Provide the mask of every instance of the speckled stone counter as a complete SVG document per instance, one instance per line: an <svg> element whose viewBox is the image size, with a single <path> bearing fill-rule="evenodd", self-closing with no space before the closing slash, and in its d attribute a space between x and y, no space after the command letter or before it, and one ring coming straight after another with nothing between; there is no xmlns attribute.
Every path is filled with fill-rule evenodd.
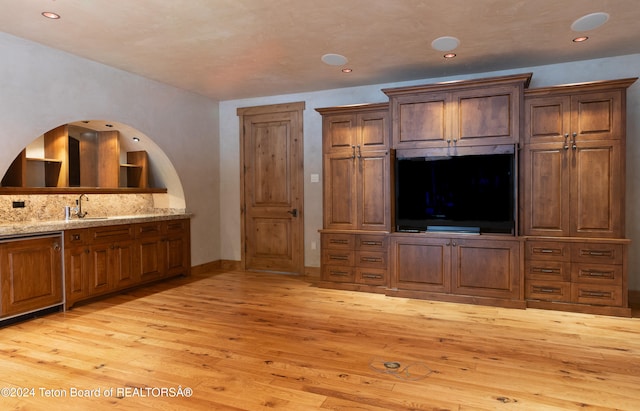
<svg viewBox="0 0 640 411"><path fill-rule="evenodd" d="M191 218L193 214L185 213L177 213L175 214L142 214L123 216L117 216L101 218L73 218L68 221L62 220L38 221L14 222L0 224L0 239L21 236L65 231L66 230L91 227L124 224L129 224L153 221L161 221Z"/></svg>

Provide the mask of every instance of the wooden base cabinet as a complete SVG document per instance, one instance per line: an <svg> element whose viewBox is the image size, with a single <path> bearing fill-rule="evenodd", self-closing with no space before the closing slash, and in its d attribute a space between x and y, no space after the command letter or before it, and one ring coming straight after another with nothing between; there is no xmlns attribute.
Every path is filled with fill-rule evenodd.
<svg viewBox="0 0 640 411"><path fill-rule="evenodd" d="M384 292L389 285L388 268L388 234L382 234L339 232L322 232L321 237L322 247L321 272L321 278L323 285L337 288L378 292Z"/></svg>
<svg viewBox="0 0 640 411"><path fill-rule="evenodd" d="M78 301L114 292L156 280L182 274L190 275L190 227L188 218L145 223L116 225L65 231L65 266L66 306L70 307Z"/></svg>
<svg viewBox="0 0 640 411"><path fill-rule="evenodd" d="M531 307L627 316L631 314L628 304L626 271L627 257L627 240L595 241L586 241L581 238L559 240L553 239L530 239L526 241L525 276L527 305Z"/></svg>
<svg viewBox="0 0 640 411"><path fill-rule="evenodd" d="M391 238L391 280L392 294L416 298L423 298L463 302L471 302L521 308L525 306L521 289L521 242L515 238L478 238L416 235L410 234L393 234Z"/></svg>
<svg viewBox="0 0 640 411"><path fill-rule="evenodd" d="M4 319L14 316L58 305L62 305L63 301L62 282L62 246L60 234L39 237L12 239L0 243L0 319Z"/></svg>

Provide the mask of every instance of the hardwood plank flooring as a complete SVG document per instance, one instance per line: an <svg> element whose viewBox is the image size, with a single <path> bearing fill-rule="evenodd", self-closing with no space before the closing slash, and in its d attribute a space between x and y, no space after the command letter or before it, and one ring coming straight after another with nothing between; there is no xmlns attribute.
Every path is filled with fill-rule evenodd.
<svg viewBox="0 0 640 411"><path fill-rule="evenodd" d="M301 278L282 275L225 271L171 280L0 329L0 389L0 409L5 410L297 410L640 410L640 319L611 317L530 309L521 310L405 299L380 295L318 288Z"/></svg>

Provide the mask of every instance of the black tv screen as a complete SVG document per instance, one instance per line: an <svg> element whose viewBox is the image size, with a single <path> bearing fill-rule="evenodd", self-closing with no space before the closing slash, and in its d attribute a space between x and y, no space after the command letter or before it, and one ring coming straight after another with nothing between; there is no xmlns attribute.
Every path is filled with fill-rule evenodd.
<svg viewBox="0 0 640 411"><path fill-rule="evenodd" d="M515 228L514 216L515 208L514 154L488 154L445 157L396 158L396 186L396 231L444 231L486 233L513 233Z"/></svg>

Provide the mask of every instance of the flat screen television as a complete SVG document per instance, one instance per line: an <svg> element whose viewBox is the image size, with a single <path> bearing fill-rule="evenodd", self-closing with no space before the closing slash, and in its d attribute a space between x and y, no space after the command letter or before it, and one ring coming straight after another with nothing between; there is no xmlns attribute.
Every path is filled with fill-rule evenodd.
<svg viewBox="0 0 640 411"><path fill-rule="evenodd" d="M514 153L439 157L397 158L395 162L395 223L397 231L413 232L428 231L441 231L483 233L504 233L513 234L515 229L515 206Z"/></svg>

